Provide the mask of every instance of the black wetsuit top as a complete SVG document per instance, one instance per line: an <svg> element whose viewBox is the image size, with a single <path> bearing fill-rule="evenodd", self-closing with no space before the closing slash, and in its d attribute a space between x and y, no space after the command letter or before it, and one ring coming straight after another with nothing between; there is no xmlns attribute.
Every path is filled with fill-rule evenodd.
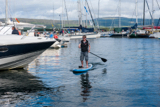
<svg viewBox="0 0 160 107"><path fill-rule="evenodd" d="M88 48L89 44L87 40L86 41L84 44L83 40L81 40L81 51L84 52L88 52Z"/></svg>

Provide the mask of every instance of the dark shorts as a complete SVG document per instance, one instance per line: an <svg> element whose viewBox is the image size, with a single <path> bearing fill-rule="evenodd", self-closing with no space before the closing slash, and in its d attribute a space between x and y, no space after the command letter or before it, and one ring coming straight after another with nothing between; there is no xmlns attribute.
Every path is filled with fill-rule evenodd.
<svg viewBox="0 0 160 107"><path fill-rule="evenodd" d="M80 59L82 62L84 59L84 57L87 62L88 60L88 52L81 52Z"/></svg>

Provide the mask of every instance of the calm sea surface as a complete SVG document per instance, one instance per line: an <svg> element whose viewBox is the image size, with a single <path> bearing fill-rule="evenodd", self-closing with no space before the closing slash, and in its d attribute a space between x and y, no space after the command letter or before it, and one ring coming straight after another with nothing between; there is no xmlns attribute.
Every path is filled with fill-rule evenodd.
<svg viewBox="0 0 160 107"><path fill-rule="evenodd" d="M93 63L93 69L83 74L74 74L72 71L73 68L77 68L80 64L79 55L80 57L80 49L78 49L78 45L80 40L71 40L67 48L55 49L48 49L35 60L30 64L26 70L20 69L21 70L0 71L0 106L7 107L17 106L18 107L25 107L29 106L36 107L50 107L54 106L59 107L80 107L84 106L95 107L137 107L135 106L144 107L160 106L160 39L145 39L113 38L99 38L97 39L88 39L91 45L91 52L92 52L102 57L107 59L108 61L104 63L101 59L89 53L89 63Z"/></svg>

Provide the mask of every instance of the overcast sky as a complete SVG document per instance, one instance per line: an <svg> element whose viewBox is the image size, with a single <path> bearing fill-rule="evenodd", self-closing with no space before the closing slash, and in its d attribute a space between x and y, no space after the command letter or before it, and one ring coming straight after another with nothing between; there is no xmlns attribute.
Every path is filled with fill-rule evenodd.
<svg viewBox="0 0 160 107"><path fill-rule="evenodd" d="M60 16L58 16L62 14L62 9L64 12L64 14L66 14L65 11L65 5L62 5L62 1L65 1L63 0L8 0L9 13L9 17L25 18L38 19L51 19L60 20ZM89 5L93 14L94 18L97 18L98 16L98 2L100 3L99 10L99 17L113 17L118 16L118 12L117 8L120 3L119 2L120 0L88 0ZM121 15L123 17L128 17L130 18L135 17L135 0L121 0ZM69 20L78 20L78 8L77 1L79 0L65 0L68 13ZM5 16L5 0L0 0L0 18L4 18ZM156 1L158 1L158 2L160 6L160 0L158 0L154 0L154 10L155 8L154 18L159 18L160 16L160 11ZM143 0L138 0L138 17L141 18L143 17ZM146 18L150 18L150 15L146 4ZM147 0L151 11L152 11L152 0ZM85 0L81 0L82 2L82 6L84 6L85 4ZM86 13L85 12L84 8L82 7L82 12ZM63 19L67 19L65 15Z"/></svg>

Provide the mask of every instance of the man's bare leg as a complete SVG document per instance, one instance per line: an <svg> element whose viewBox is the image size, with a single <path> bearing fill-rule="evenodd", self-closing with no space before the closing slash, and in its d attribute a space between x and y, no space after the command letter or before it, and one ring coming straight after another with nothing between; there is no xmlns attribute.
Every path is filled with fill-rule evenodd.
<svg viewBox="0 0 160 107"><path fill-rule="evenodd" d="M88 61L86 61L86 66L88 69Z"/></svg>
<svg viewBox="0 0 160 107"><path fill-rule="evenodd" d="M81 64L83 68L83 61L81 61Z"/></svg>

